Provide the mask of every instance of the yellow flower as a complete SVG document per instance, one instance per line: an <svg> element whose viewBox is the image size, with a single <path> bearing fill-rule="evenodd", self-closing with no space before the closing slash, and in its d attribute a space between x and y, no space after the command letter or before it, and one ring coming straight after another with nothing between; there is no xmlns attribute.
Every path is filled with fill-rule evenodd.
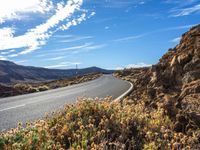
<svg viewBox="0 0 200 150"><path fill-rule="evenodd" d="M62 129L62 133L66 133L68 130L68 129L67 125L64 125Z"/></svg>
<svg viewBox="0 0 200 150"><path fill-rule="evenodd" d="M83 130L84 128L83 124L82 126L81 124L80 129Z"/></svg>
<svg viewBox="0 0 200 150"><path fill-rule="evenodd" d="M96 148L96 144L94 142L91 144L91 148Z"/></svg>
<svg viewBox="0 0 200 150"><path fill-rule="evenodd" d="M92 137L91 136L90 141L94 141L94 137Z"/></svg>
<svg viewBox="0 0 200 150"><path fill-rule="evenodd" d="M110 118L111 120L114 119L114 114L112 114Z"/></svg>
<svg viewBox="0 0 200 150"><path fill-rule="evenodd" d="M82 124L81 120L80 122L79 120L78 125L81 126Z"/></svg>
<svg viewBox="0 0 200 150"><path fill-rule="evenodd" d="M70 119L71 115L72 114L68 113L66 115L66 119Z"/></svg>
<svg viewBox="0 0 200 150"><path fill-rule="evenodd" d="M89 128L93 128L95 126L93 124L89 124Z"/></svg>
<svg viewBox="0 0 200 150"><path fill-rule="evenodd" d="M105 134L105 130L101 130L101 133L104 134Z"/></svg>
<svg viewBox="0 0 200 150"><path fill-rule="evenodd" d="M68 140L71 141L71 137L68 137Z"/></svg>
<svg viewBox="0 0 200 150"><path fill-rule="evenodd" d="M167 133L164 134L164 139L168 139L168 137L169 137Z"/></svg>
<svg viewBox="0 0 200 150"><path fill-rule="evenodd" d="M101 132L99 130L97 133L97 136L100 136L101 134Z"/></svg>
<svg viewBox="0 0 200 150"><path fill-rule="evenodd" d="M77 147L77 150L80 150L81 148L79 144Z"/></svg>
<svg viewBox="0 0 200 150"><path fill-rule="evenodd" d="M81 117L81 112L78 112L78 117Z"/></svg>

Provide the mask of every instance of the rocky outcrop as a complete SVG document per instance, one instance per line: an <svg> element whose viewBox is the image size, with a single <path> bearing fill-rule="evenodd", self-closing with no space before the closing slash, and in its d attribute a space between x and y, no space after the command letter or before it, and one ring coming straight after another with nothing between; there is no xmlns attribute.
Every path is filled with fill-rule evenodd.
<svg viewBox="0 0 200 150"><path fill-rule="evenodd" d="M146 105L150 107L157 108L164 108L165 112L174 122L174 130L178 132L186 132L190 129L200 128L200 25L192 28L189 31L182 35L182 38L179 44L173 49L169 49L167 53L159 60L159 63L148 68L130 69L116 73L125 79L128 78L128 80L134 83L134 92L130 95L133 100L141 100L145 101Z"/></svg>

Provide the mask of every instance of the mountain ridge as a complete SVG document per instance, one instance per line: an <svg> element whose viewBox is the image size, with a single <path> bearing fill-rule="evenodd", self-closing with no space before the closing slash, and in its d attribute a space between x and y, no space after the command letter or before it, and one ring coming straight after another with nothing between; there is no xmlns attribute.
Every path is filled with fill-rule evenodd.
<svg viewBox="0 0 200 150"><path fill-rule="evenodd" d="M45 81L54 80L60 79L73 77L77 75L83 75L93 73L102 73L109 74L113 72L112 70L108 70L96 67L95 66L87 68L79 69L52 69L44 68L40 67L26 66L15 64L15 63L10 61L0 60L0 83L7 84L22 82L41 82Z"/></svg>

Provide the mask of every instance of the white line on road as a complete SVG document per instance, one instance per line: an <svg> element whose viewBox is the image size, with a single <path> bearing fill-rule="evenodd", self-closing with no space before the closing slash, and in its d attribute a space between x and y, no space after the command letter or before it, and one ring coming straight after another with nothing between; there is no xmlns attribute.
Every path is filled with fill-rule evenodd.
<svg viewBox="0 0 200 150"><path fill-rule="evenodd" d="M131 86L127 91L117 98L116 97L115 101L118 101L126 96L131 92L133 88L133 84L132 83L127 81Z"/></svg>
<svg viewBox="0 0 200 150"><path fill-rule="evenodd" d="M19 105L7 108L3 109L0 110L0 112L1 112L12 109L16 109L17 108L26 106L26 104L21 104L23 105Z"/></svg>

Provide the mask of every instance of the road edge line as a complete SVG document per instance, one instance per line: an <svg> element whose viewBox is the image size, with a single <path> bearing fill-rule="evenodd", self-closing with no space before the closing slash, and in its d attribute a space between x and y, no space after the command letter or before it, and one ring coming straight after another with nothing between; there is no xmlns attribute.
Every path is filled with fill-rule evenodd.
<svg viewBox="0 0 200 150"><path fill-rule="evenodd" d="M0 110L0 112L6 111L12 109L16 109L17 108L26 106L26 104L23 104L19 105L11 107L5 108Z"/></svg>
<svg viewBox="0 0 200 150"><path fill-rule="evenodd" d="M127 81L131 86L128 90L114 100L114 102L116 102L127 96L129 93L130 95L130 93L133 89L133 84L131 82Z"/></svg>

